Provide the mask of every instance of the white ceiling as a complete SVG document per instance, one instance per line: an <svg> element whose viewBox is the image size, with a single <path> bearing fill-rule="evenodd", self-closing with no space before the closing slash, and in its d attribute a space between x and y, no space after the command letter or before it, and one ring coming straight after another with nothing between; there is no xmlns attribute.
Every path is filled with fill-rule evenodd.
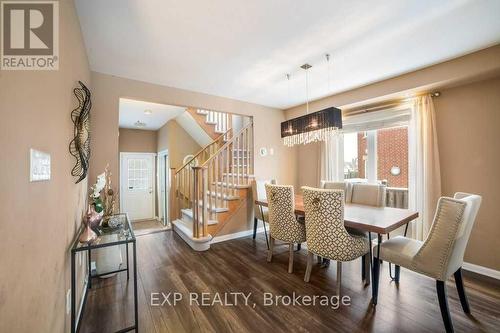
<svg viewBox="0 0 500 333"><path fill-rule="evenodd" d="M500 0L355 0L351 1L329 0L302 1L284 0L218 0L208 1L180 0L76 0L77 7L92 70L129 78L282 108L304 103L306 98L304 73L298 67L306 61L314 66L309 73L310 98L314 99L398 75L453 58L496 44L500 42ZM334 59L326 66L325 53L330 53ZM287 72L292 75L289 85L284 77ZM328 86L328 72L331 78Z"/></svg>
<svg viewBox="0 0 500 333"><path fill-rule="evenodd" d="M119 102L119 128L127 128L149 130L157 130L163 126L168 121L178 116L184 112L187 108L153 103L121 98ZM139 120L147 125L143 127L138 127L134 125ZM150 110L153 112L149 115L144 113L145 110Z"/></svg>

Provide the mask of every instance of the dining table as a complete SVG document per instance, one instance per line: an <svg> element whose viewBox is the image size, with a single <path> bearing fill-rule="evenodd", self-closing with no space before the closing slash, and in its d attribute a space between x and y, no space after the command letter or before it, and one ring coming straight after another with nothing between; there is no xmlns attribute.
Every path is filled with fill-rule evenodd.
<svg viewBox="0 0 500 333"><path fill-rule="evenodd" d="M389 207L378 207L358 204L346 203L344 207L344 226L369 234L368 235L370 246L370 262L372 281L375 281L379 274L378 265L373 265L372 240L372 233L376 234L377 240L377 254L379 253L382 240L384 233L388 238L390 233L405 225L404 237L407 234L409 223L419 217L418 212L414 210ZM305 216L305 212L303 200L303 195L296 194L294 200L294 211L297 216ZM377 294L378 285L372 282L372 304L377 305ZM263 207L268 207L268 203L266 199L256 199L255 204L259 205L262 213ZM399 267L396 267L395 274L395 279L399 280Z"/></svg>

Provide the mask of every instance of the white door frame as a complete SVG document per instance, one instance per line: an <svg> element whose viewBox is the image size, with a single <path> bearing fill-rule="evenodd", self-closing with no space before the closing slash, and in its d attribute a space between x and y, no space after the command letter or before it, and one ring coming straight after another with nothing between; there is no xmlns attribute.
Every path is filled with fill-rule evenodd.
<svg viewBox="0 0 500 333"><path fill-rule="evenodd" d="M168 226L170 222L169 219L169 205L170 175L167 171L169 168L169 158L168 149L164 149L166 150L159 151L157 157L157 184L158 192L157 190L158 210L158 220L161 221L161 217L160 212L162 212L164 216L163 215L164 221L163 219L164 226ZM162 184L160 184L161 176L164 173L163 177L165 181L165 192L164 190L165 195L164 202L161 202L161 196ZM166 162L164 168L160 168L162 157L166 157ZM162 205L162 209L160 209L160 205Z"/></svg>
<svg viewBox="0 0 500 333"><path fill-rule="evenodd" d="M121 213L123 206L122 185L122 175L123 177L122 162L123 158L128 155L141 155L157 157L157 153L132 152L120 152L119 169L120 174L119 177L120 194L119 197L120 207L120 211ZM154 181L154 177L153 175L152 188L153 193L152 199L152 203L151 201L153 214L152 218L157 218L156 213L155 201L155 197L154 193L156 193L156 182ZM152 169L153 167L153 172L155 172L154 166L156 165L153 160Z"/></svg>

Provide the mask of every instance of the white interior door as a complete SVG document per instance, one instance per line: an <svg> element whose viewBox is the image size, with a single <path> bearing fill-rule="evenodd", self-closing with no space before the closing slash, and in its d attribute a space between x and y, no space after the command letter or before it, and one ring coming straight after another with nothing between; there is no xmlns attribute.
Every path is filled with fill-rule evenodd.
<svg viewBox="0 0 500 333"><path fill-rule="evenodd" d="M120 210L129 214L130 220L136 220L151 219L155 217L154 210L155 212L154 189L154 154L140 153L121 153L121 177Z"/></svg>

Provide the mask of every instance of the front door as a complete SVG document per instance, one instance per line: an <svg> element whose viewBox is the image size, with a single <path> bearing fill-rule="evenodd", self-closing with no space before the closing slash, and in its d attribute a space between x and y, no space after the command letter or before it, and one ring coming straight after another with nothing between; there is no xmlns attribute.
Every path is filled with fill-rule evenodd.
<svg viewBox="0 0 500 333"><path fill-rule="evenodd" d="M121 153L121 202L120 210L124 213L128 213L130 220L138 220L151 219L155 217L154 210L154 184L153 180L154 166L154 154L144 153Z"/></svg>

